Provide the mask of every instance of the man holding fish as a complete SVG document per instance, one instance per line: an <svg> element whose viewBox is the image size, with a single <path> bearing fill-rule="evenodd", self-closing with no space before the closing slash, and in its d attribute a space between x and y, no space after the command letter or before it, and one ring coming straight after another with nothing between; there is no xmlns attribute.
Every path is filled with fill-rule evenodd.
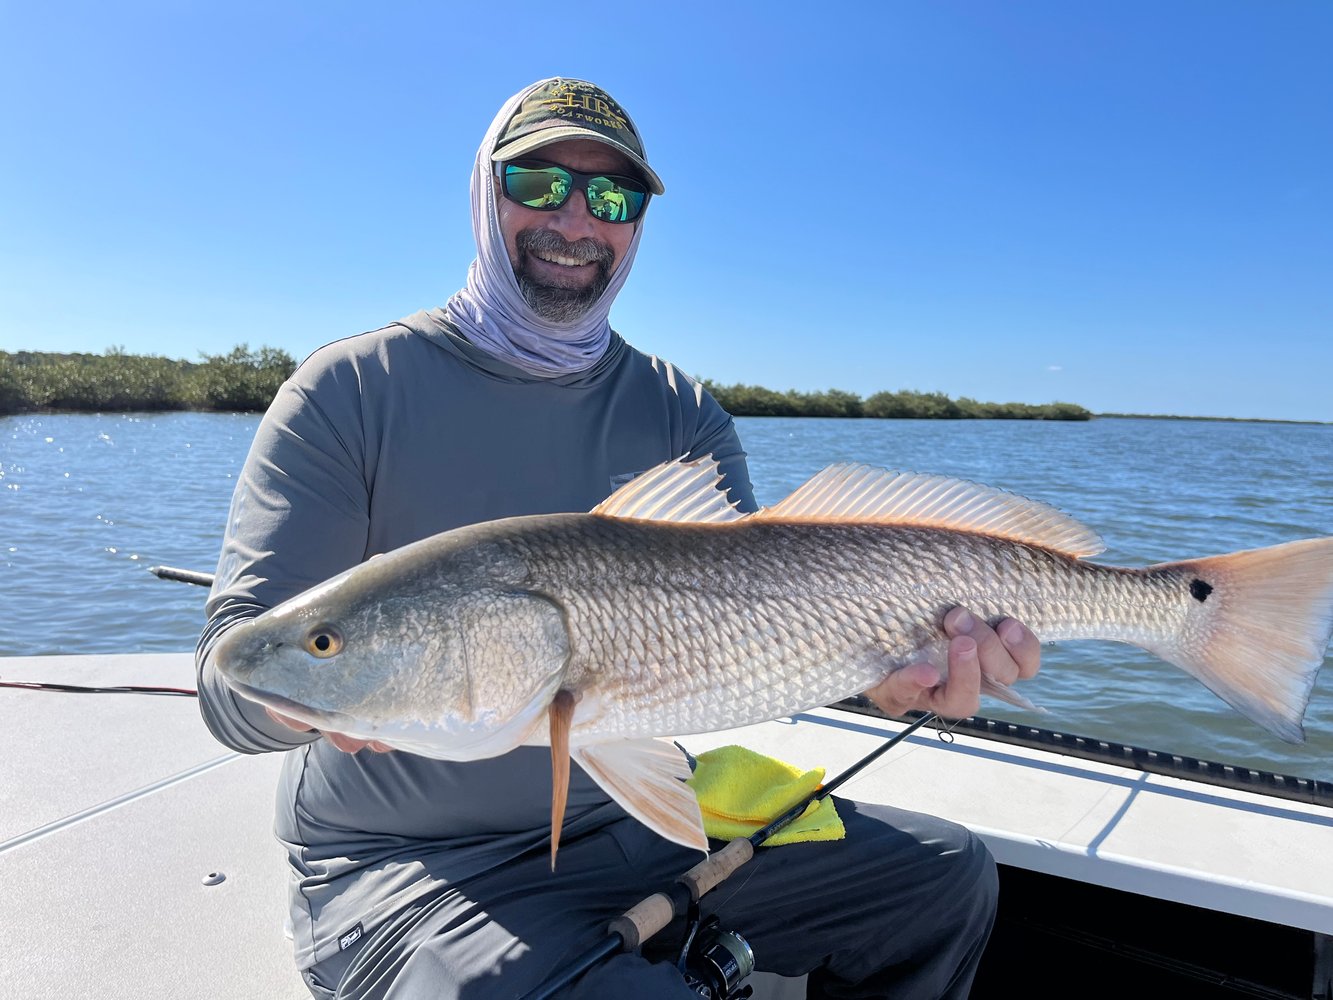
<svg viewBox="0 0 1333 1000"><path fill-rule="evenodd" d="M587 81L557 78L533 83L506 102L481 143L470 182L477 255L463 288L440 307L319 349L296 370L265 415L236 488L198 657L201 711L218 740L244 753L287 751L275 828L290 854L296 960L315 998L519 997L603 938L608 921L700 860L697 839L662 836L633 817L653 812L654 785L679 786L642 760L614 762L629 791L614 798L581 766L553 780L545 726L549 705L553 745L567 739L583 707L572 702L561 729L553 691L458 750L430 745L439 729L402 727L400 714L373 729L341 727L338 713L313 714L297 695L259 703L217 669L253 619L375 556L461 526L521 515L590 511L635 475L674 458L712 456L736 510L756 509L744 456L731 419L703 389L666 362L631 349L608 325L609 310L633 263L649 201L664 190L631 120L607 93ZM727 889L702 903L753 945L759 969L809 977L811 997L965 997L990 930L996 902L995 864L969 831L934 817L839 799L846 839L766 849ZM975 713L983 683L1008 686L1038 672L1039 644L1030 629L1008 618L994 629L961 607L946 614L947 673L924 661L898 668L867 694L891 715L919 708L956 718ZM695 997L672 964L623 954L588 972L569 996ZM510 703L505 660L467 648L474 667L462 697L476 718L493 717ZM416 651L457 641L450 628L413 631L432 590L384 600L372 611L383 632L412 632ZM516 599L511 624L518 641L560 631L559 615ZM307 622L306 659L333 664L346 639L333 623ZM357 678L383 692L407 652L385 645L361 667ZM563 823L554 873L550 853L553 796ZM615 214L597 211L609 190L619 195Z"/></svg>

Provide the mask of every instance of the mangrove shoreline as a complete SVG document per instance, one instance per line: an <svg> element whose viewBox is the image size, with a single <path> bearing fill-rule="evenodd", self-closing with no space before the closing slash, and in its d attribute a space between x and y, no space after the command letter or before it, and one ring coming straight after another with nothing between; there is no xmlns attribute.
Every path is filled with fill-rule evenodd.
<svg viewBox="0 0 1333 1000"><path fill-rule="evenodd" d="M297 363L287 352L265 346L253 352L244 344L223 355L204 355L200 362L131 354L114 348L101 355L28 351L0 352L0 415L33 412L155 412L177 410L260 412L267 408L279 386L294 372ZM702 385L734 416L826 417L845 418L1090 420L1094 415L1079 405L1059 401L1041 405L982 402L966 397L954 399L940 392L881 391L864 398L838 388L808 393L791 389L781 392L754 385L724 385L705 379Z"/></svg>

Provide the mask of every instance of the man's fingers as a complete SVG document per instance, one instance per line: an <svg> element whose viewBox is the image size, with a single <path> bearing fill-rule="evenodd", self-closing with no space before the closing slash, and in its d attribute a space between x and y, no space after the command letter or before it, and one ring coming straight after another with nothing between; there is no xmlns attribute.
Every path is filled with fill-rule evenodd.
<svg viewBox="0 0 1333 1000"><path fill-rule="evenodd" d="M1040 663L1040 645L1035 635L1025 626L1012 619L1004 619L993 628L963 608L954 608L944 618L945 631L952 637L968 635L976 641L981 672L987 677L1007 687L1018 680L1032 677L1036 674Z"/></svg>
<svg viewBox="0 0 1333 1000"><path fill-rule="evenodd" d="M341 752L355 753L366 747L377 753L393 752L393 748L378 741L369 741L355 738L338 733L324 732L323 737ZM270 708L266 708L267 713L275 720L295 730L303 732L313 731L315 727L306 724L276 711Z"/></svg>
<svg viewBox="0 0 1333 1000"><path fill-rule="evenodd" d="M910 664L895 672L874 688L866 692L867 696L889 715L902 716L913 710L931 711L948 718L962 718L975 714L979 707L981 677L977 642L968 636L958 636L950 640L947 678L942 678L939 670L925 662Z"/></svg>
<svg viewBox="0 0 1333 1000"><path fill-rule="evenodd" d="M324 736L335 748L348 753L354 753L367 746L369 741L361 740L337 733L325 732Z"/></svg>
<svg viewBox="0 0 1333 1000"><path fill-rule="evenodd" d="M948 654L949 663L948 676L944 685L936 688L931 692L930 709L943 716L953 718L963 718L975 714L979 708L982 671L979 658L979 645L972 636L962 635L951 639Z"/></svg>
<svg viewBox="0 0 1333 1000"><path fill-rule="evenodd" d="M987 677L1006 686L1018 679L1019 669L1009 651L994 630L984 622L962 609L958 617L958 629L950 635L971 637L976 645L976 655L982 673Z"/></svg>
<svg viewBox="0 0 1333 1000"><path fill-rule="evenodd" d="M299 732L310 732L314 727L295 719L280 713L270 708L266 708L267 714L276 721L283 725Z"/></svg>
<svg viewBox="0 0 1333 1000"><path fill-rule="evenodd" d="M1014 619L1004 619L996 626L996 633L1018 667L1018 678L1027 679L1036 675L1040 667L1041 647L1039 639L1030 629Z"/></svg>
<svg viewBox="0 0 1333 1000"><path fill-rule="evenodd" d="M866 696L888 715L900 716L916 708L930 690L940 683L940 673L935 667L923 662L908 665L892 673L879 684L866 692Z"/></svg>

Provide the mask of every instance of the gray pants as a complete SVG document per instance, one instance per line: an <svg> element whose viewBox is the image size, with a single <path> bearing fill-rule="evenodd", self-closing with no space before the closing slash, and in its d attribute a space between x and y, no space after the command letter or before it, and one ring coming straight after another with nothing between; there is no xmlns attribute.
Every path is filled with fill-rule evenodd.
<svg viewBox="0 0 1333 1000"><path fill-rule="evenodd" d="M723 928L739 932L752 946L758 969L792 977L809 974L808 996L835 998L966 998L994 918L998 886L994 862L983 844L965 828L928 815L836 799L848 835L844 840L767 848L701 901L703 914L717 913ZM542 850L413 903L350 950L312 967L306 978L315 997L354 1000L494 1000L519 997L547 981L603 939L608 921L651 893L664 889L702 856L666 842L630 818L560 847L556 874L549 871L549 854ZM625 953L594 968L562 995L573 1000L697 1000L670 962ZM669 928L649 944L679 946L679 935Z"/></svg>

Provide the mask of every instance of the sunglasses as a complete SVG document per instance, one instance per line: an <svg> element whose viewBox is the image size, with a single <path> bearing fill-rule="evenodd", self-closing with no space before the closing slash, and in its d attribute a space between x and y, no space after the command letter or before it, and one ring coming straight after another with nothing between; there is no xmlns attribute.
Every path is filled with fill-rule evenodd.
<svg viewBox="0 0 1333 1000"><path fill-rule="evenodd" d="M599 220L614 223L627 223L637 220L645 209L650 193L642 181L634 177L612 174L587 174L541 160L523 159L498 165L496 169L504 196L511 201L537 211L554 211L564 205L577 185L584 192L589 213Z"/></svg>

